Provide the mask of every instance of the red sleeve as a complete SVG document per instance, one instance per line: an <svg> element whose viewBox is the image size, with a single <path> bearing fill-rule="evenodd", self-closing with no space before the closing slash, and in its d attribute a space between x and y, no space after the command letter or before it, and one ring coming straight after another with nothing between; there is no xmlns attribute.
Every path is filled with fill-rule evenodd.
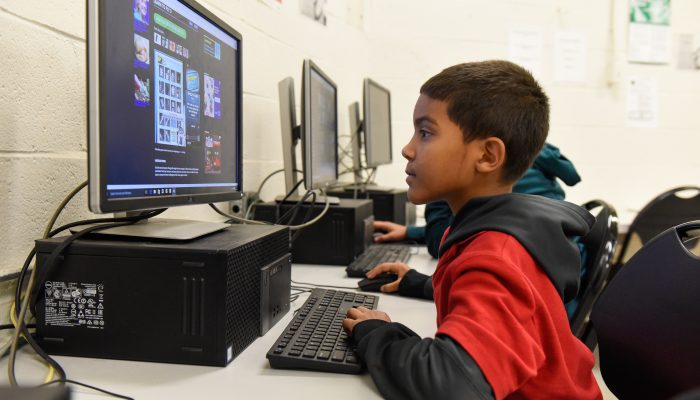
<svg viewBox="0 0 700 400"><path fill-rule="evenodd" d="M475 251L460 255L449 264L442 281L449 289L442 300L441 320L437 333L447 335L457 342L474 358L492 387L496 398L501 398L516 390L526 381L537 374L539 369L545 361L545 352L541 344L543 340L537 326L536 312L538 300L527 278L515 264L492 252ZM534 262L526 253L518 262Z"/></svg>

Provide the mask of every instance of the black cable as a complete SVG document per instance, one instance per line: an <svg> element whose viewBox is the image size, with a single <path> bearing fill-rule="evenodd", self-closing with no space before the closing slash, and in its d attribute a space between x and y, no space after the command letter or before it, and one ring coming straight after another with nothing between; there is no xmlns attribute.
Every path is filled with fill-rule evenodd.
<svg viewBox="0 0 700 400"><path fill-rule="evenodd" d="M105 218L85 220L66 224L49 232L48 237L52 237L59 233L76 226L104 222L137 222L147 218L153 217L162 213L167 209L158 209L156 210L148 211L135 216L112 218ZM24 280L28 269L32 259L36 253L36 249L33 249L32 251L25 261L25 263L19 274L18 281L16 288L15 299L15 310L18 315L21 307L20 301L21 295L21 290L24 284Z"/></svg>
<svg viewBox="0 0 700 400"><path fill-rule="evenodd" d="M6 330L13 329L16 327L12 324L3 324L1 325L0 326L0 330ZM26 327L29 329L36 328L36 324L26 324Z"/></svg>
<svg viewBox="0 0 700 400"><path fill-rule="evenodd" d="M22 333L25 337L26 342L32 347L33 351L37 354L51 366L62 379L66 379L66 374L63 368L38 345L23 323L18 322L18 324L21 328ZM12 373L14 376L14 362L12 365Z"/></svg>
<svg viewBox="0 0 700 400"><path fill-rule="evenodd" d="M42 283L46 280L48 272L53 266L60 253L75 240L87 234L112 227L128 225L135 223L143 219L155 216L165 211L165 209L161 209L143 213L136 216L87 220L66 224L48 233L50 237L72 227L93 223L97 221L109 221L113 223L90 227L70 236L52 252L47 261L46 267L41 270L33 283L37 289L32 291L28 306L36 314L34 309L38 298L38 293L44 288ZM17 329L24 335L26 340L37 354L56 370L59 376L64 379L66 378L65 372L59 364L38 346L28 330L21 315L21 289L24 284L24 280L32 260L36 254L36 245L30 252L20 273L18 280L15 296L15 311L18 321L18 325ZM9 372L14 377L14 356L11 355L12 361Z"/></svg>
<svg viewBox="0 0 700 400"><path fill-rule="evenodd" d="M88 181L86 180L80 184L69 193L59 205L49 221L46 227L44 232L43 237L44 238L48 237L48 235L59 216L65 207L75 195L88 185Z"/></svg>
<svg viewBox="0 0 700 400"><path fill-rule="evenodd" d="M44 266L38 273L36 278L35 287L31 294L30 304L34 307L38 300L39 294L43 292L44 283L47 279L51 271L54 267L58 258L68 246L69 246L76 240L90 233L111 228L130 225L133 224L147 217L142 217L139 219L133 219L126 221L93 226L84 229L69 236L55 248L53 250L45 262Z"/></svg>
<svg viewBox="0 0 700 400"><path fill-rule="evenodd" d="M61 379L55 380L41 385L38 387L42 387L58 383L64 383L62 384L68 383L85 387L105 394L115 397L127 400L134 400L134 398L112 392L90 385L76 381L67 379Z"/></svg>
<svg viewBox="0 0 700 400"><path fill-rule="evenodd" d="M311 191L312 196L311 203L307 210L306 214L299 225L302 225L306 223L311 220L312 213L315 206L316 198L316 193L313 191ZM301 233L303 229L298 230L292 234L291 239L291 243L293 243L298 237Z"/></svg>
<svg viewBox="0 0 700 400"><path fill-rule="evenodd" d="M47 237L52 237L61 232L71 228L77 226L100 223L121 222L137 222L145 219L154 217L162 213L168 209L159 209L147 211L137 215L131 216L112 218L103 218L78 221L64 225L51 231Z"/></svg>
<svg viewBox="0 0 700 400"><path fill-rule="evenodd" d="M294 193L295 193L298 188L304 181L304 179L301 179L296 183L284 197L281 201L277 203L276 208L276 219L280 218L279 217L281 205L282 204Z"/></svg>
<svg viewBox="0 0 700 400"><path fill-rule="evenodd" d="M309 190L288 210L281 216L278 217L276 224L282 224L286 217L287 219L287 224L291 225L296 217L301 206L310 195L315 192ZM279 208L281 203L278 203L277 206ZM291 212L291 216L287 218L287 217Z"/></svg>
<svg viewBox="0 0 700 400"><path fill-rule="evenodd" d="M318 284L314 283L300 282L292 280L290 281L293 283L299 285L305 285L310 286L314 288L330 288L345 289L356 290L360 288L356 287L349 287L330 285Z"/></svg>

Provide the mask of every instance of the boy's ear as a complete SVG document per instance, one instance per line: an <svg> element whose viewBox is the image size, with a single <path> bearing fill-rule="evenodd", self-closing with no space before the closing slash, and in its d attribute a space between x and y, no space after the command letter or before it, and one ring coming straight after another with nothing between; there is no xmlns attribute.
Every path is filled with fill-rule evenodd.
<svg viewBox="0 0 700 400"><path fill-rule="evenodd" d="M498 137L489 137L482 140L482 156L478 161L476 166L478 171L482 173L490 173L500 169L505 162L506 156L506 147L504 142Z"/></svg>

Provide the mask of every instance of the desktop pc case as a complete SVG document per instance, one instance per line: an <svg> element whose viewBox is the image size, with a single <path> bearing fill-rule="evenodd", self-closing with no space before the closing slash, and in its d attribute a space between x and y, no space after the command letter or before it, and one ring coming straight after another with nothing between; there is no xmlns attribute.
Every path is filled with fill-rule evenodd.
<svg viewBox="0 0 700 400"><path fill-rule="evenodd" d="M225 366L259 336L263 334L290 309L291 266L288 228L258 225L234 225L221 231L187 242L160 241L95 237L77 240L66 249L47 279L36 284L35 290L40 290L35 312L37 320L37 339L41 347L51 354L217 366ZM37 269L41 269L51 252L65 237L37 241Z"/></svg>
<svg viewBox="0 0 700 400"><path fill-rule="evenodd" d="M373 231L372 201L365 199L341 199L339 204L330 206L325 216L314 224L301 230L292 245L292 259L293 263L338 265L347 265L363 252L366 246L371 243ZM281 203L272 202L257 205L255 209L255 220L273 222L277 220L277 214L282 215L295 206L295 203ZM289 224L294 225L301 224L311 204L302 204L295 217ZM315 204L310 219L316 217L323 209L326 204Z"/></svg>
<svg viewBox="0 0 700 400"><path fill-rule="evenodd" d="M373 212L375 220L391 221L403 225L414 225L416 220L415 205L409 202L407 196L407 190L403 189L374 189L370 186L364 188L355 190L351 187L334 189L328 192L329 195L344 198L354 198L363 199L370 198L373 202Z"/></svg>

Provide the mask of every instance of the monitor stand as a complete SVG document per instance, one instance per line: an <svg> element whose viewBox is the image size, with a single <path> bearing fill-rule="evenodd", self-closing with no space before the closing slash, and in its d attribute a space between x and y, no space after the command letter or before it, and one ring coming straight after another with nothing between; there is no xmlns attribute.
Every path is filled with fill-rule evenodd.
<svg viewBox="0 0 700 400"><path fill-rule="evenodd" d="M229 224L217 222L199 221L178 219L150 218L130 225L120 226L99 231L95 233L98 234L135 237L156 239L177 240L183 241L196 239L202 236L222 230L230 226ZM71 232L76 232L93 225L82 225L77 227L71 228Z"/></svg>

